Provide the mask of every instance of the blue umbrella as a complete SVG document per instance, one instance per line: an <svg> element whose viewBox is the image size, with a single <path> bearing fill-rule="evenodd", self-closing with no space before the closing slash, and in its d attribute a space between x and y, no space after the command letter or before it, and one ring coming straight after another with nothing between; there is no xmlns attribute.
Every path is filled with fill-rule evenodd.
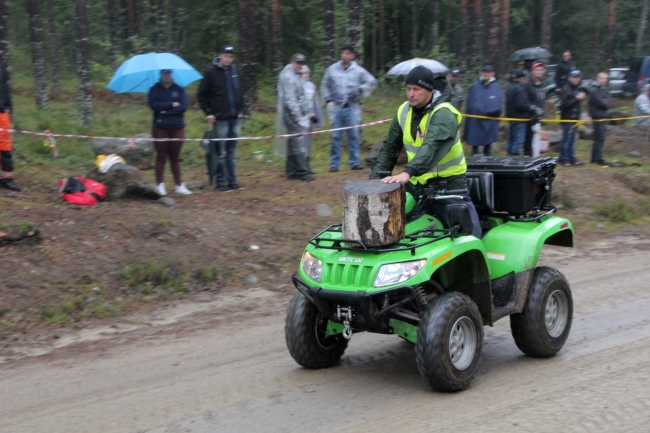
<svg viewBox="0 0 650 433"><path fill-rule="evenodd" d="M161 70L168 69L172 70L172 76L175 83L183 87L203 77L194 68L177 55L170 53L152 53L137 55L124 62L114 74L107 87L117 93L135 92L146 93L153 85L159 81Z"/></svg>

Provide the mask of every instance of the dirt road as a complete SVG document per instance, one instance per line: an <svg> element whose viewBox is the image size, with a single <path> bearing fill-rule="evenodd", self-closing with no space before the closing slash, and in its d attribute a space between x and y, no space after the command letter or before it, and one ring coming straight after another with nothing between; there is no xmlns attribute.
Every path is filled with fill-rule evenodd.
<svg viewBox="0 0 650 433"><path fill-rule="evenodd" d="M260 289L210 305L211 310L173 324L142 327L109 339L70 346L41 357L32 357L0 365L0 432L323 432L544 431L647 431L650 418L650 339L649 240L630 237L624 240L593 243L572 250L551 248L543 254L542 263L555 266L566 274L573 290L575 306L573 328L566 346L555 358L544 360L523 357L510 336L508 318L487 329L482 360L476 379L467 391L450 395L431 392L418 374L412 345L393 336L355 334L339 368L317 371L300 369L286 352L283 329L284 312L291 292L277 293Z"/></svg>

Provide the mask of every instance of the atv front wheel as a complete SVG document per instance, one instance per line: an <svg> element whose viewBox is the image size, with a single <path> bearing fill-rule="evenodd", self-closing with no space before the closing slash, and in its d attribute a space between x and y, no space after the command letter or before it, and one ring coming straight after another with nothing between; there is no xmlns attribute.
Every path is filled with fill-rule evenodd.
<svg viewBox="0 0 650 433"><path fill-rule="evenodd" d="M289 305L285 325L285 339L289 352L296 362L306 368L315 369L332 367L337 364L347 347L349 341L344 339L341 334L326 336L328 321L318 310L313 303L300 292L296 292Z"/></svg>
<svg viewBox="0 0 650 433"><path fill-rule="evenodd" d="M468 387L476 372L481 353L483 340L483 323L481 315L475 303L467 296L458 292L448 292L434 299L427 307L419 323L416 345L415 349L417 364L420 374L434 390L444 392L453 392L462 390Z"/></svg>
<svg viewBox="0 0 650 433"><path fill-rule="evenodd" d="M511 331L516 344L520 350L528 356L541 358L553 356L562 348L568 337L572 322L573 304L571 291L568 283L564 275L555 269L547 267L539 267L535 269L523 311L510 316Z"/></svg>

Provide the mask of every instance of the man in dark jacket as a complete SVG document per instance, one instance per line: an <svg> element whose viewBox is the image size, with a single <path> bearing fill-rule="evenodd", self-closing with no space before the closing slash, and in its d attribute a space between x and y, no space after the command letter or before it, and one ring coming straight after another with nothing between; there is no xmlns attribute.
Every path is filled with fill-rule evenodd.
<svg viewBox="0 0 650 433"><path fill-rule="evenodd" d="M415 197L420 197L425 187L441 190L467 191L468 187L465 174L467 167L459 134L459 124L463 115L450 103L452 96L451 86L445 77L434 78L433 72L423 66L418 66L410 71L406 78L406 93L408 101L400 106L380 150L377 160L371 169L370 179L380 178L383 172L391 172L395 166L402 149L406 150L408 161L403 172L393 175L384 176L382 181L386 183L405 183L406 190ZM427 211L440 219L445 226L449 226L444 209L447 205L463 203L470 209L474 226L474 235L480 239L481 232L479 219L473 204L466 194L460 193L463 198L453 198L442 200L432 200Z"/></svg>
<svg viewBox="0 0 650 433"><path fill-rule="evenodd" d="M597 74L596 83L589 91L589 112L593 120L608 118L607 110L612 107L612 100L607 87L609 76L608 72L602 71ZM602 154L602 148L604 143L606 122L600 122L593 122L594 134L594 139L591 159L591 163L599 165L603 167L609 166L603 159Z"/></svg>
<svg viewBox="0 0 650 433"><path fill-rule="evenodd" d="M501 87L495 79L495 73L492 66L486 65L483 69L481 79L473 84L470 88L466 104L466 114L477 115L491 117L500 117L502 106L502 94ZM473 155L479 154L479 146L484 146L482 154L491 155L491 144L499 140L499 121L497 120L466 118L465 123L465 128L463 134L463 141L472 146L472 151Z"/></svg>
<svg viewBox="0 0 650 433"><path fill-rule="evenodd" d="M21 190L15 183L13 177L13 166L12 155L13 145L12 136L9 131L0 131L0 187L15 191ZM12 129L10 114L12 106L11 99L7 82L8 79L7 72L3 64L0 61L0 128L5 129Z"/></svg>
<svg viewBox="0 0 650 433"><path fill-rule="evenodd" d="M527 82L526 86L531 104L535 106L535 112L533 116L526 126L526 138L524 144L524 156L532 156L532 141L534 133L532 129L534 125L539 123L539 119L543 116L544 112L543 109L546 96L545 88L543 79L545 71L545 67L543 63L539 62L535 62L532 67L531 77Z"/></svg>
<svg viewBox="0 0 650 433"><path fill-rule="evenodd" d="M571 60L572 56L571 51L567 50L563 53L562 60L557 63L555 75L556 91L561 93L561 90L567 82L569 75L572 70L576 69L575 63Z"/></svg>
<svg viewBox="0 0 650 433"><path fill-rule="evenodd" d="M214 125L216 138L224 138L233 139L239 136L241 126L240 122L243 115L243 101L239 75L237 67L233 64L234 58L234 47L227 45L222 48L219 57L214 59L211 65L206 69L198 91L198 99L209 123ZM217 158L212 158L212 171L216 176L217 181L216 186L219 191L228 191L241 188L236 178L235 171L235 155L237 140L224 140L213 142L213 150L216 154Z"/></svg>
<svg viewBox="0 0 650 433"><path fill-rule="evenodd" d="M531 103L526 86L527 80L526 73L519 69L513 72L513 79L508 86L506 97L506 115L508 118L531 119L531 111L535 108ZM519 156L520 146L525 142L527 121L510 121L510 130L507 148L508 155L515 156Z"/></svg>
<svg viewBox="0 0 650 433"><path fill-rule="evenodd" d="M581 101L587 96L580 88L581 72L575 68L569 75L568 81L563 87L561 93L561 120L574 120L576 121L580 119L581 106ZM575 157L575 151L574 147L576 131L575 122L562 122L563 135L561 145L560 164L566 167L583 165L583 163L578 161Z"/></svg>

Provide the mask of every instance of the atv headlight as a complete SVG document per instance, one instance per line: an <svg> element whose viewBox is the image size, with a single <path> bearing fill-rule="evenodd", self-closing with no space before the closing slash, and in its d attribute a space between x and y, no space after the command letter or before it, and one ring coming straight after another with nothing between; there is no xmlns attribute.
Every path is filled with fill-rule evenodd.
<svg viewBox="0 0 650 433"><path fill-rule="evenodd" d="M309 252L305 252L303 257L302 264L303 271L311 278L317 282L321 282L322 278L322 261L313 256Z"/></svg>
<svg viewBox="0 0 650 433"><path fill-rule="evenodd" d="M374 287L380 287L400 283L408 280L413 277L424 267L426 260L422 260L382 265L379 269L373 284Z"/></svg>

